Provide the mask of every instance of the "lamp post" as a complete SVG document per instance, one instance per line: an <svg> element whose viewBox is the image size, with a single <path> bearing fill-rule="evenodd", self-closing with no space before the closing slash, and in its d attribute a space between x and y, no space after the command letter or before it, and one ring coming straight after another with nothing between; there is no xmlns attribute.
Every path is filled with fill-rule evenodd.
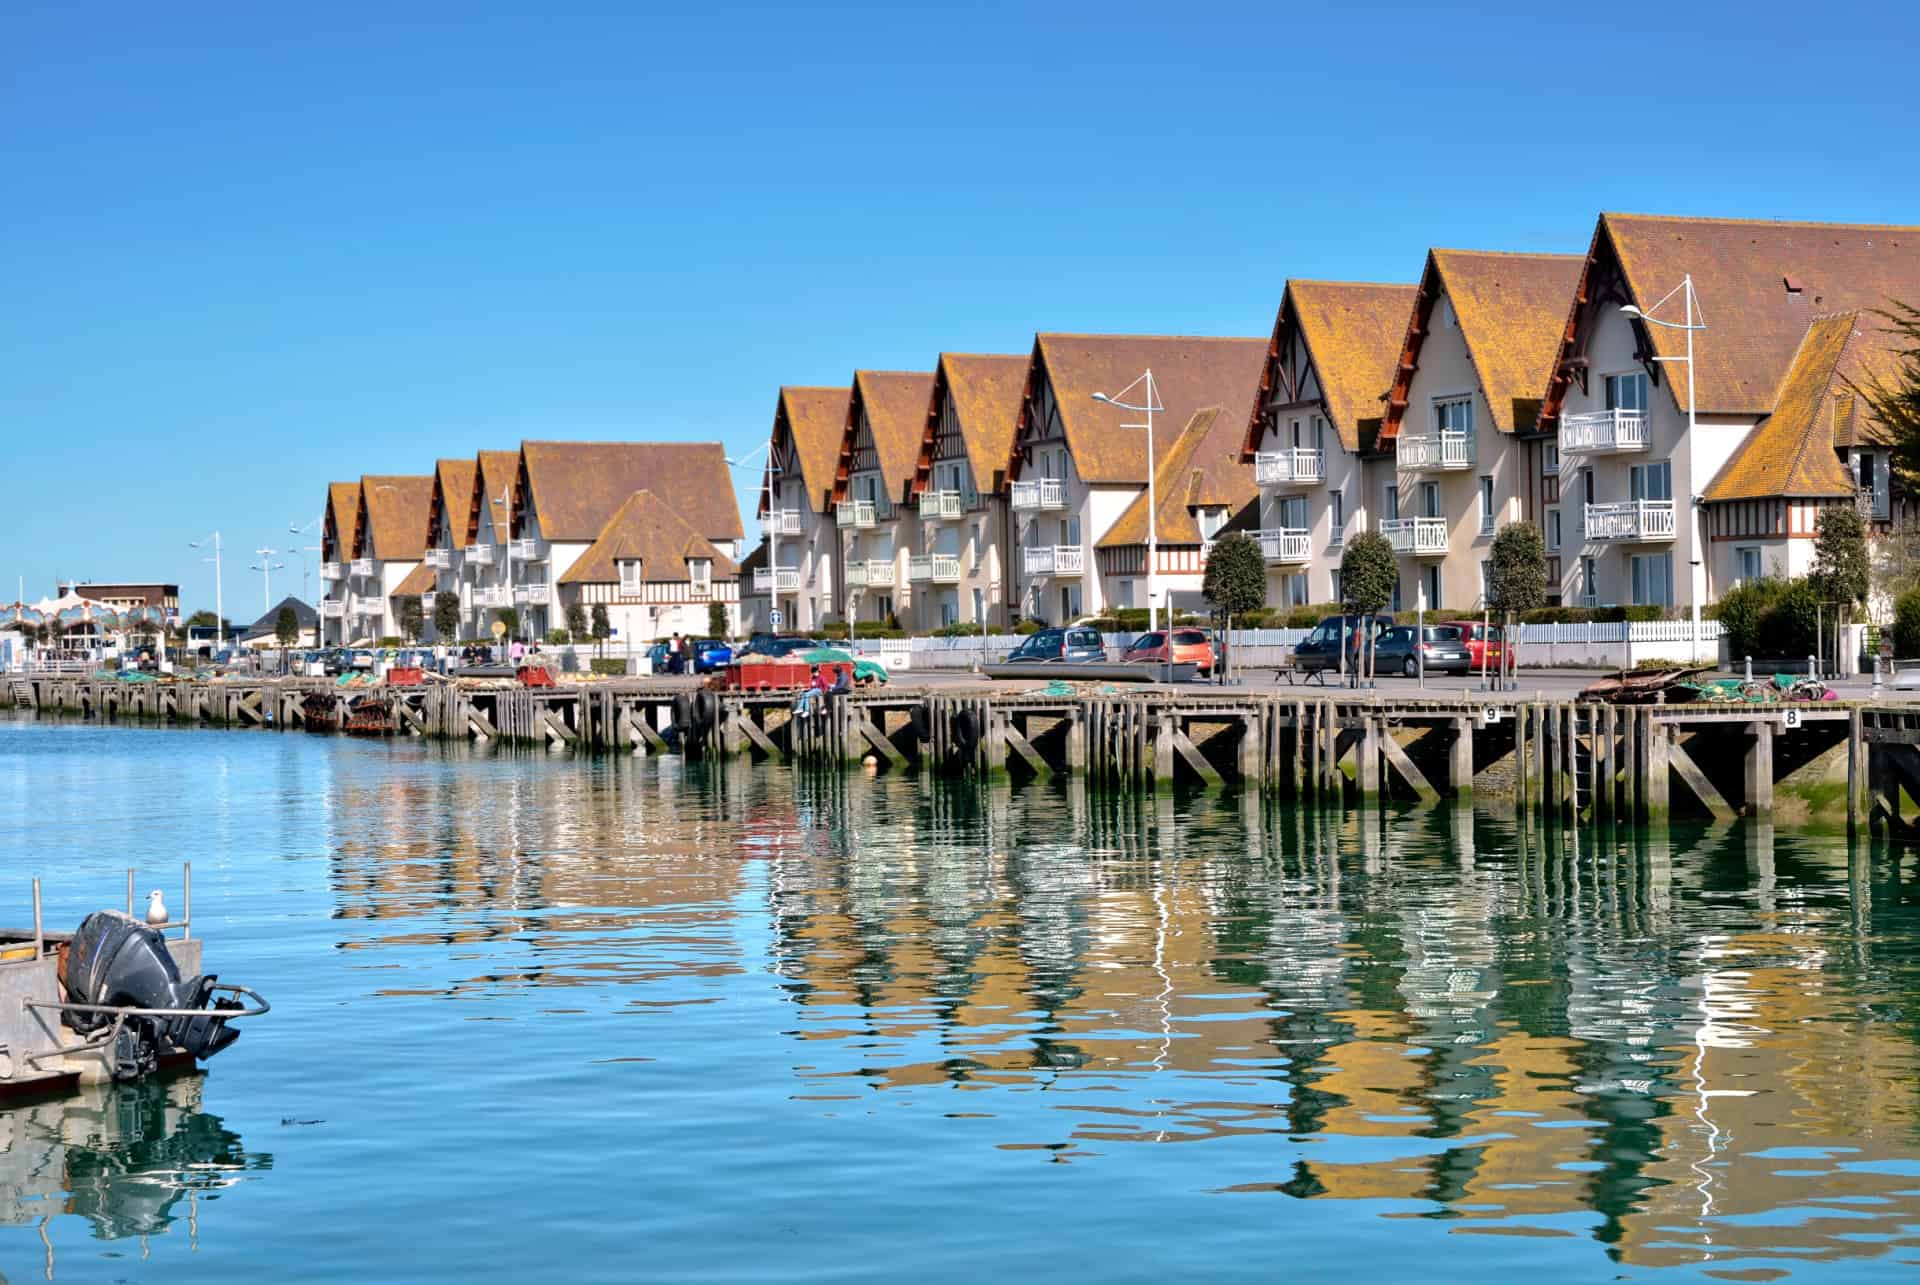
<svg viewBox="0 0 1920 1285"><path fill-rule="evenodd" d="M222 578L222 533L216 530L210 535L198 541L190 542L190 548L198 549L203 547L211 540L214 555L209 559L204 557L202 561L212 561L216 569L216 650L224 650L224 616Z"/></svg>
<svg viewBox="0 0 1920 1285"><path fill-rule="evenodd" d="M279 551L269 547L263 547L254 551L256 555L260 559L259 563L250 565L249 570L260 571L263 575L263 612L271 609L272 603L271 597L270 578L272 570L285 569L285 564L270 561Z"/></svg>
<svg viewBox="0 0 1920 1285"><path fill-rule="evenodd" d="M1092 393L1093 400L1145 415L1144 422L1119 425L1123 428L1144 428L1146 432L1148 523L1147 594L1149 601L1149 633L1157 627L1157 501L1155 485L1156 463L1153 440L1153 415L1165 409L1160 401L1154 375L1149 367L1141 376L1112 396L1102 392ZM1134 388L1143 384L1144 388L1143 400L1137 404L1123 400ZM1171 645L1169 632L1168 653L1170 663Z"/></svg>
<svg viewBox="0 0 1920 1285"><path fill-rule="evenodd" d="M311 601L309 560L304 556L310 552L323 552L321 545L313 546L295 546L290 551L295 553L300 557L302 565L302 601ZM305 524L289 523L288 532L296 536L305 534L316 526L324 522L324 514Z"/></svg>
<svg viewBox="0 0 1920 1285"><path fill-rule="evenodd" d="M769 633L777 632L776 621L779 617L779 583L777 553L777 541L781 519L778 493L779 471L769 454L764 485L767 495L767 511L769 520L767 525L768 561L770 588ZM770 451L771 440L738 457L726 459L730 468L740 468L763 452Z"/></svg>
<svg viewBox="0 0 1920 1285"><path fill-rule="evenodd" d="M1649 324L1686 332L1686 355L1680 358L1654 356L1656 363L1684 362L1687 368L1687 412L1688 450L1693 451L1697 418L1695 399L1694 332L1708 329L1699 308L1692 279L1689 273L1684 275L1681 283L1650 308L1643 310L1631 304L1621 306L1621 313ZM1690 569L1690 615L1692 635L1691 649L1694 662L1699 662L1701 601L1704 594L1704 564L1699 518L1702 496L1692 493L1693 474L1688 468L1691 552ZM1653 316L1677 293L1683 295L1685 321L1675 322Z"/></svg>

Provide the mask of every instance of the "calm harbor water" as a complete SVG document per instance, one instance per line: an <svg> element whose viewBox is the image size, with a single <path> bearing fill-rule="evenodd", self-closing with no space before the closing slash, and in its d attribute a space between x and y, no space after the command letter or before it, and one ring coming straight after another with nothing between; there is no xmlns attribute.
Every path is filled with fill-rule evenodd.
<svg viewBox="0 0 1920 1285"><path fill-rule="evenodd" d="M209 939L209 968L263 991L276 1006L200 1076L0 1112L0 1280L932 1279L1043 1273L1061 1279L1503 1279L1889 1279L1920 1266L1920 925L1913 857L1747 828L1552 847L1485 812L1324 816L1218 794L1134 802L1058 787L988 787L314 737L0 721L0 920L26 920L30 875L43 876L54 926L124 899L124 868L172 893L191 858L196 930Z"/></svg>

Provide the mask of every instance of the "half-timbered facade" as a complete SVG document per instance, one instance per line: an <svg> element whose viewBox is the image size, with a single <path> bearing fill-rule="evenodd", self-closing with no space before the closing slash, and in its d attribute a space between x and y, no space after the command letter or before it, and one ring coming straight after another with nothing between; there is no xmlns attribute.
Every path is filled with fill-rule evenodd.
<svg viewBox="0 0 1920 1285"><path fill-rule="evenodd" d="M345 645L353 635L351 575L353 552L357 541L359 508L359 482L334 482L329 484L323 514L321 540L321 576L323 589L318 608L320 615L320 637L322 645Z"/></svg>
<svg viewBox="0 0 1920 1285"><path fill-rule="evenodd" d="M831 506L838 452L844 436L850 398L850 388L786 386L779 392L758 508L766 552L742 587L748 594L747 620L752 629L811 632L837 611L838 535Z"/></svg>
<svg viewBox="0 0 1920 1285"><path fill-rule="evenodd" d="M432 577L421 598L425 620L423 640L450 644L456 638L441 638L433 623L435 604L441 594L452 594L465 605L462 560L476 495L477 459L444 459L437 461L428 515L428 529L423 563Z"/></svg>
<svg viewBox="0 0 1920 1285"><path fill-rule="evenodd" d="M1417 288L1411 285L1305 281L1289 281L1284 291L1240 457L1261 491L1257 536L1268 570L1268 603L1286 606L1340 602L1339 570L1347 532L1364 529L1370 510L1364 454L1376 441L1382 418L1381 395L1389 385Z"/></svg>
<svg viewBox="0 0 1920 1285"><path fill-rule="evenodd" d="M1204 612L1207 608L1202 592L1207 558L1214 540L1227 530L1250 530L1258 518L1260 494L1252 473L1239 458L1246 433L1241 420L1212 407L1194 413L1158 462L1153 491L1156 519L1153 525L1155 563L1154 588L1158 599L1168 610ZM1148 493L1144 488L1097 543L1095 549L1098 577L1108 607L1118 609L1147 605L1147 569L1149 557Z"/></svg>
<svg viewBox="0 0 1920 1285"><path fill-rule="evenodd" d="M431 475L368 475L361 478L356 537L348 582L352 595L348 621L350 640L369 642L401 635L394 595L423 560L428 512L434 479Z"/></svg>
<svg viewBox="0 0 1920 1285"><path fill-rule="evenodd" d="M729 635L741 630L739 569L728 553L694 528L671 503L648 489L635 492L605 524L596 538L557 579L560 612L577 603L590 620L595 608L605 608L614 639L643 645L676 633L696 638L708 636L712 604L722 605Z"/></svg>
<svg viewBox="0 0 1920 1285"><path fill-rule="evenodd" d="M1240 424L1250 415L1268 343L1263 339L1041 334L1034 340L1006 472L1020 555L1015 571L1020 613L1034 619L1057 623L1099 613L1111 605L1147 606L1141 577L1120 573L1109 591L1090 552L1146 487L1149 469L1168 451L1197 411L1214 406ZM1124 400L1145 396L1144 372L1152 371L1159 400L1151 462L1141 415L1095 399L1096 392ZM1131 604L1114 600L1135 593Z"/></svg>
<svg viewBox="0 0 1920 1285"><path fill-rule="evenodd" d="M1010 627L1015 619L1006 558L1011 542L1011 518L1004 487L1006 460L1021 402L1028 360L1024 355L941 354L915 466L912 494L921 536L908 561L913 627L922 632L958 624Z"/></svg>
<svg viewBox="0 0 1920 1285"><path fill-rule="evenodd" d="M1493 537L1502 524L1525 517L1526 470L1513 438L1533 428L1567 306L1580 274L1578 255L1492 253L1436 249L1430 252L1393 375L1380 434L1383 449L1392 449L1393 470L1379 472L1376 525L1393 543L1400 560L1398 605L1467 609L1482 604Z"/></svg>
<svg viewBox="0 0 1920 1285"><path fill-rule="evenodd" d="M883 622L895 617L913 598L908 562L919 538L921 525L916 509L908 503L914 472L914 462L926 421L933 382L932 373L856 371L835 478L834 515L840 543L840 580L843 587L842 612L846 620Z"/></svg>
<svg viewBox="0 0 1920 1285"><path fill-rule="evenodd" d="M1744 579L1809 571L1818 511L1859 497L1872 522L1882 530L1898 516L1885 445L1852 394L1853 383L1886 359L1885 335L1855 311L1885 307L1889 299L1920 299L1920 228L1603 214L1597 223L1543 399L1541 423L1556 433L1561 500L1544 525L1566 602L1704 606ZM1707 329L1694 332L1693 429L1689 432L1686 333L1622 310L1631 306L1661 322L1685 323L1684 279L1690 275Z"/></svg>

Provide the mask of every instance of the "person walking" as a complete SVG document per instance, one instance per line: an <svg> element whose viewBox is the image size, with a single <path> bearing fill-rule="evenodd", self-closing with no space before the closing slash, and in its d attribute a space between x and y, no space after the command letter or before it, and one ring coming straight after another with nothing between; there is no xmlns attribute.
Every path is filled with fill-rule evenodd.
<svg viewBox="0 0 1920 1285"><path fill-rule="evenodd" d="M682 639L680 634L676 631L672 636L669 645L669 672L677 675L684 672L684 660Z"/></svg>

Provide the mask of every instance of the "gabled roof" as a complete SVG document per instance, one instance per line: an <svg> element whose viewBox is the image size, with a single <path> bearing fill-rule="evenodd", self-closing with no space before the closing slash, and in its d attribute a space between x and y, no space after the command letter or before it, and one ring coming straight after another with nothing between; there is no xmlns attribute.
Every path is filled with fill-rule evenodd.
<svg viewBox="0 0 1920 1285"><path fill-rule="evenodd" d="M331 528L338 535L338 545L329 551L331 560L341 561L352 557L357 546L360 499L360 484L356 482L331 482L328 487L327 520L323 525Z"/></svg>
<svg viewBox="0 0 1920 1285"><path fill-rule="evenodd" d="M477 543L480 517L483 511L488 514L497 540L505 540L509 535L511 496L517 476L520 452L516 450L482 450L477 454L473 505L469 513L466 544Z"/></svg>
<svg viewBox="0 0 1920 1285"><path fill-rule="evenodd" d="M937 362L932 393L915 465L914 492L923 491L930 475L943 407L952 404L977 491L990 492L995 489L994 475L1005 468L1021 406L1029 362L1028 356L943 353Z"/></svg>
<svg viewBox="0 0 1920 1285"><path fill-rule="evenodd" d="M651 581L680 581L689 579L686 558L711 558L713 579L730 578L737 574L734 563L677 511L676 506L647 489L635 491L605 523L594 542L559 579L562 584L619 582L619 561L640 560L644 579Z"/></svg>
<svg viewBox="0 0 1920 1285"><path fill-rule="evenodd" d="M1158 543L1174 545L1199 545L1202 539L1194 511L1199 508L1224 507L1231 517L1259 499L1252 471L1240 459L1241 434L1236 427L1238 421L1211 407L1195 413L1162 457L1154 481L1157 516L1154 535ZM1148 538L1147 495L1143 489L1096 544L1103 549L1146 544Z"/></svg>
<svg viewBox="0 0 1920 1285"><path fill-rule="evenodd" d="M1289 280L1283 295L1262 373L1260 393L1249 420L1242 456L1250 462L1272 416L1268 404L1286 397L1279 385L1280 362L1297 332L1307 350L1326 410L1344 448L1351 454L1368 444L1362 425L1375 426L1383 416L1382 397L1389 385L1418 289L1415 285Z"/></svg>
<svg viewBox="0 0 1920 1285"><path fill-rule="evenodd" d="M294 613L297 626L301 631L317 628L319 619L317 611L310 605L295 596L288 596L276 604L241 633L242 641L260 637L275 635L280 610L291 609Z"/></svg>
<svg viewBox="0 0 1920 1285"><path fill-rule="evenodd" d="M388 596L392 598L417 597L435 590L437 579L437 574L434 568L423 561L411 570L394 588Z"/></svg>
<svg viewBox="0 0 1920 1285"><path fill-rule="evenodd" d="M1266 339L1132 335L1042 334L1037 335L1030 361L1019 425L1009 451L1008 478L1019 477L1021 436L1028 427L1033 395L1043 380L1050 382L1076 472L1085 483L1145 485L1148 469L1144 431L1119 426L1139 421L1140 415L1092 400L1095 391L1117 396L1150 368L1154 374L1164 412L1156 415L1156 427L1186 424L1199 409L1217 407L1236 425L1245 424L1257 393L1267 347ZM1156 454L1165 454L1178 434L1156 431Z"/></svg>
<svg viewBox="0 0 1920 1285"><path fill-rule="evenodd" d="M433 475L365 475L360 484L359 536L355 556L376 558L383 561L416 561L423 557L426 547L427 513L432 499Z"/></svg>
<svg viewBox="0 0 1920 1285"><path fill-rule="evenodd" d="M1430 251L1388 400L1380 437L1387 440L1398 434L1434 304L1443 292L1449 300L1496 430L1507 433L1532 430L1539 414L1540 396L1555 363L1569 305L1584 265L1579 255L1490 252L1436 249Z"/></svg>
<svg viewBox="0 0 1920 1285"><path fill-rule="evenodd" d="M1774 412L1748 434L1703 493L1708 502L1779 497L1802 498L1849 496L1855 491L1854 480L1835 452L1837 429L1851 430L1854 398L1842 366L1860 366L1860 350L1871 343L1862 334L1859 315L1851 312L1812 321L1774 399Z"/></svg>
<svg viewBox="0 0 1920 1285"><path fill-rule="evenodd" d="M834 486L834 471L847 420L851 388L784 386L780 391L771 438L776 443L783 433L790 438L810 510L817 513L825 510ZM760 510L764 515L770 490L772 462L770 458L761 488Z"/></svg>
<svg viewBox="0 0 1920 1285"><path fill-rule="evenodd" d="M925 427L934 379L933 373L856 371L838 454L832 497L836 501L845 498L858 433L863 417L871 431L885 495L896 502L904 498L914 474L915 461Z"/></svg>
<svg viewBox="0 0 1920 1285"><path fill-rule="evenodd" d="M549 541L588 542L596 540L608 520L638 491L649 488L671 498L683 517L709 540L741 539L744 529L722 444L677 442L526 442L521 444L520 479L514 490L515 521L525 513L529 489L542 536Z"/></svg>
<svg viewBox="0 0 1920 1285"><path fill-rule="evenodd" d="M435 523L442 513L446 513L446 523L454 541L465 543L465 536L471 524L472 510L477 494L474 484L477 462L473 459L443 459L436 461L433 490L430 501L426 540L429 548L435 544Z"/></svg>

